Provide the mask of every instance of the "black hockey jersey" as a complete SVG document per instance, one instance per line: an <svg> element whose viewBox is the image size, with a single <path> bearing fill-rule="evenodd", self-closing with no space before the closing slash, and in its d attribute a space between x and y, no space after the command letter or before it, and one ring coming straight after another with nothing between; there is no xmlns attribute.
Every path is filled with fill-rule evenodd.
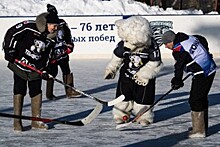
<svg viewBox="0 0 220 147"><path fill-rule="evenodd" d="M51 50L55 44L54 45L54 41L49 38L45 37L47 36L42 34L37 28L35 21L24 21L15 25L8 29L4 38L3 47L4 50L11 50L11 49L15 50L15 55L17 59L21 61L38 69L40 69L46 66L48 60L51 52ZM15 63L18 68L25 71L31 72L32 71L20 65Z"/></svg>
<svg viewBox="0 0 220 147"><path fill-rule="evenodd" d="M74 46L72 38L71 32L66 22L62 19L60 19L59 29L58 27L58 29L56 38L54 39L56 42L56 44L54 48L52 53L51 60L52 61L56 60L57 61L62 60L60 59L67 60L68 62L69 58L67 51L67 44L70 44Z"/></svg>
<svg viewBox="0 0 220 147"><path fill-rule="evenodd" d="M152 42L150 47L148 48L143 48L142 50L136 51L132 51L128 48L124 47L124 42L122 41L119 42L115 50L114 49L114 54L118 57L123 59L123 63L121 68L120 70L120 74L121 78L131 78L146 64L150 61L161 61L161 56L160 52L159 47L156 42L152 38Z"/></svg>

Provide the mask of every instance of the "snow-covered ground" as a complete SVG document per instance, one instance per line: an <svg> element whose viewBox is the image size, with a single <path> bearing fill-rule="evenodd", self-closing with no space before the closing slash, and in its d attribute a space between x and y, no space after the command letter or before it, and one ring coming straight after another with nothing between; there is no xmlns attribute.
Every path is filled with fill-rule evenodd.
<svg viewBox="0 0 220 147"><path fill-rule="evenodd" d="M59 13L59 15L132 15L138 15L136 14L145 15L153 15L176 14L180 15L185 14L202 14L204 13L200 10L182 10L176 11L171 8L169 8L165 11L157 6L153 6L151 7L146 5L146 4L132 0L112 0L108 1L94 0L55 0L57 1L51 0L0 0L0 16L35 16L41 13L46 11L46 4L48 4L49 3L55 5ZM216 12L211 12L208 14L219 14Z"/></svg>
<svg viewBox="0 0 220 147"><path fill-rule="evenodd" d="M0 146L5 147L21 147L25 146L44 147L95 147L99 146L112 147L120 146L155 147L169 147L173 146L178 147L215 147L220 146L220 118L219 114L220 110L220 84L220 71L218 71L209 95L210 104L209 111L209 125L208 136L203 139L187 139L187 130L191 125L191 119L188 101L191 79L187 79L183 88L176 91L173 91L155 106L155 122L151 125L147 127L142 127L134 123L128 127L121 130L116 130L112 118L111 112L112 108L105 107L102 112L96 119L86 126L80 127L53 123L49 123L50 129L45 131L39 130L34 130L30 129L30 121L26 120L22 121L27 131L20 133L13 132L13 119L0 117ZM106 100L110 100L114 98L117 81L117 77L113 80L103 80L104 69L109 60L79 60L73 59L71 62L71 68L75 77L75 86L79 89L93 96ZM54 101L47 100L45 96L45 81L43 84L43 98L42 117L71 121L84 117L94 108L97 102L86 97L82 97L74 99L69 99L65 97L63 84L55 83L55 94L60 97ZM12 73L7 67L7 61L0 60L1 69L0 74L1 87L0 88L0 112L5 113L13 113L13 95L12 91L13 87L13 80ZM164 68L157 79L156 100L170 89L170 80L173 76L173 60L164 60ZM30 99L28 95L25 98L23 115L31 116ZM220 66L220 60L216 59L218 66ZM62 79L61 74L59 74L58 79Z"/></svg>

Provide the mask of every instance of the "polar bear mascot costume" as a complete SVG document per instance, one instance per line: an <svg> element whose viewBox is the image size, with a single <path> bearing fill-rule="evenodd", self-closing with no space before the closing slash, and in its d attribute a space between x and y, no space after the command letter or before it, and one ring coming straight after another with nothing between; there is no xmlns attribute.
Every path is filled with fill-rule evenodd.
<svg viewBox="0 0 220 147"><path fill-rule="evenodd" d="M117 86L116 97L120 96L121 94L125 95L125 100L120 103L115 105L112 112L115 123L119 124L127 122L130 118L130 114L137 115L142 109L146 109L154 103L155 95L155 81L158 74L162 66L161 56L159 48L152 36L152 31L149 24L148 20L140 16L132 16L126 19L121 19L116 21L115 24L118 30L118 34L121 39L116 48L114 49L111 61L108 64L105 70L104 79L111 79L115 78L116 73L119 69L119 78ZM154 114L152 109L148 111L137 120L137 122L144 126L146 126L153 122Z"/></svg>

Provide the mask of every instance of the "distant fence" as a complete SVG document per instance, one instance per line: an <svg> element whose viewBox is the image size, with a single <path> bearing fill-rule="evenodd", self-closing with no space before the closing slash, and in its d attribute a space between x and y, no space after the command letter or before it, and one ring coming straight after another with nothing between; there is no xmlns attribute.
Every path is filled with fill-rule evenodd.
<svg viewBox="0 0 220 147"><path fill-rule="evenodd" d="M117 29L113 22L124 17L122 16L66 16L61 18L66 20L71 30L75 46L74 52L70 55L72 59L73 58L111 58L112 51L120 40L117 34ZM184 32L190 34L200 34L206 36L209 42L210 50L216 58L220 57L220 32L219 34L220 26L220 15L181 15L176 16L170 15L162 16L142 16L149 20L153 29L154 29L156 39L160 42L160 36L163 31L167 29L171 29L177 32L177 31ZM0 41L2 42L4 35L8 28L17 23L24 20L34 20L36 17L0 17L0 34L1 32ZM171 52L162 45L160 48L163 58L171 58ZM3 58L3 52L0 53L0 58ZM2 49L2 44L0 42L0 46Z"/></svg>

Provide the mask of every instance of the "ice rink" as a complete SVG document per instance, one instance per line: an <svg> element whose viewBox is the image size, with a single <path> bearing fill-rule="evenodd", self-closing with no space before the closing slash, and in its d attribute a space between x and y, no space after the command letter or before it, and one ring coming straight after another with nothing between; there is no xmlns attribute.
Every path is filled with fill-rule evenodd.
<svg viewBox="0 0 220 147"><path fill-rule="evenodd" d="M65 147L111 147L126 146L149 147L216 147L220 145L220 72L218 69L212 88L209 95L209 125L208 136L203 139L187 139L188 127L191 127L191 117L188 99L191 81L191 77L186 80L183 88L173 91L162 100L154 107L155 117L155 122L147 127L142 127L136 123L120 130L116 130L111 113L112 107L104 107L102 112L96 119L86 126L75 126L53 123L49 123L49 130L37 130L31 129L30 125L31 121L27 120L23 120L25 131L21 133L15 133L13 130L13 118L8 118L0 117L0 146L5 147ZM115 97L115 93L117 82L117 78L113 80L104 80L103 77L105 67L109 60L106 59L90 60L73 59L70 61L75 80L75 87L82 91L91 95L107 101L111 100ZM64 91L64 86L55 82L54 94L59 98L51 101L46 99L45 94L45 82L43 82L43 94L42 117L46 118L63 120L68 121L73 121L86 116L98 103L91 99L84 96L79 98L71 99L66 98ZM0 90L0 112L13 114L13 78L12 73L7 67L7 62L0 59L0 79L1 83ZM164 60L164 67L157 79L156 86L156 99L160 98L163 94L170 90L170 81L173 76L173 59ZM30 97L26 94L23 110L23 115L31 116ZM218 66L220 66L220 59L215 59ZM62 79L61 71L56 79Z"/></svg>

